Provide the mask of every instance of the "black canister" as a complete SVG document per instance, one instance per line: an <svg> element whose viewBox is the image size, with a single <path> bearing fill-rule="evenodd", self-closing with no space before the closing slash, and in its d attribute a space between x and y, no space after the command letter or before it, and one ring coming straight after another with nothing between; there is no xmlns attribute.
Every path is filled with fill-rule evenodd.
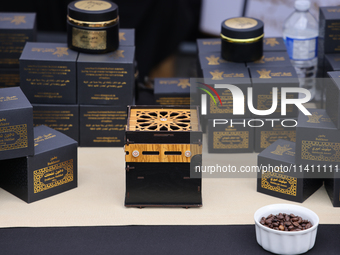
<svg viewBox="0 0 340 255"><path fill-rule="evenodd" d="M242 17L238 17L225 20L222 23L221 35L222 41L221 45L222 49L222 56L225 60L229 61L238 62L250 62L258 60L262 57L263 53L263 45L264 29L264 25L262 21L254 18Z"/></svg>
<svg viewBox="0 0 340 255"><path fill-rule="evenodd" d="M117 49L119 45L119 25L118 6L112 2L104 0L95 0L93 1L83 0L81 1L77 1L71 2L68 6L67 26L68 40L68 47L79 52L90 53L105 53L113 51Z"/></svg>

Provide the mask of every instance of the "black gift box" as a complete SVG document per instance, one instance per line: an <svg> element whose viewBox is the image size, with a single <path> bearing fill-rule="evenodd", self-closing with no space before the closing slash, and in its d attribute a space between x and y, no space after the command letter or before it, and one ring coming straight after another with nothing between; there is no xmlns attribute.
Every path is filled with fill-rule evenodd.
<svg viewBox="0 0 340 255"><path fill-rule="evenodd" d="M154 97L156 105L190 105L191 100L190 99L190 78L154 78Z"/></svg>
<svg viewBox="0 0 340 255"><path fill-rule="evenodd" d="M0 88L13 87L15 87L20 86L20 74L19 69L15 68L0 68Z"/></svg>
<svg viewBox="0 0 340 255"><path fill-rule="evenodd" d="M302 202L305 200L321 187L322 184L322 180L304 178L304 173L298 170L294 171L295 161L295 143L293 142L282 140L277 140L258 155L258 167L259 169L257 183L257 191L266 194L291 201Z"/></svg>
<svg viewBox="0 0 340 255"><path fill-rule="evenodd" d="M220 51L216 51L214 52L209 52L199 53L198 57L199 59L199 68L203 70L212 68L219 69L235 68L237 67L241 68L245 67L245 63L238 63L227 61L221 57L221 53Z"/></svg>
<svg viewBox="0 0 340 255"><path fill-rule="evenodd" d="M33 111L32 106L18 86L13 88L4 88L0 89L0 160L21 157L34 154L33 129Z"/></svg>
<svg viewBox="0 0 340 255"><path fill-rule="evenodd" d="M31 157L22 157L0 161L0 186L4 189L28 203L34 202L71 189L77 187L77 142L65 135L59 132L45 126L34 127L35 156Z"/></svg>
<svg viewBox="0 0 340 255"><path fill-rule="evenodd" d="M232 94L230 90L225 88L215 88L223 104L221 105L217 96L212 92L211 92L217 104L216 105L214 101L208 94L207 107L207 112L206 119L219 118L239 118L250 117L250 112L246 104L247 100L247 88L251 87L251 83L248 70L245 66L234 66L233 67L217 69L204 69L203 72L204 83L214 87L214 84L229 84L237 86L242 92L244 96L245 110L243 115L233 115L233 104L234 100ZM197 84L204 89L211 90L204 86L205 85Z"/></svg>
<svg viewBox="0 0 340 255"><path fill-rule="evenodd" d="M335 207L340 207L340 177L338 173L334 175L334 179L329 178L324 180L324 184L327 192L331 201L332 205Z"/></svg>
<svg viewBox="0 0 340 255"><path fill-rule="evenodd" d="M61 43L27 43L20 58L20 85L23 91L31 103L52 104L77 104L76 73L76 62L78 53L67 48L67 44Z"/></svg>
<svg viewBox="0 0 340 255"><path fill-rule="evenodd" d="M127 118L126 106L120 106L80 105L79 140L80 146L85 147L123 147L124 143L124 134Z"/></svg>
<svg viewBox="0 0 340 255"><path fill-rule="evenodd" d="M135 71L134 65L135 51L135 47L127 46L121 46L114 52L103 54L90 54L80 53L78 58L77 65L78 99L79 104L86 105L125 105L132 104L134 93L135 81L134 77Z"/></svg>
<svg viewBox="0 0 340 255"><path fill-rule="evenodd" d="M79 140L79 105L64 105L42 104L33 104L33 118L34 126L43 125L47 126L56 130L64 134L77 141Z"/></svg>
<svg viewBox="0 0 340 255"><path fill-rule="evenodd" d="M329 116L335 125L337 129L340 129L340 72L329 72L328 74L330 78L330 82L327 82L326 97L326 111Z"/></svg>
<svg viewBox="0 0 340 255"><path fill-rule="evenodd" d="M119 29L119 45L122 46L135 46L135 29Z"/></svg>
<svg viewBox="0 0 340 255"><path fill-rule="evenodd" d="M280 139L289 141L294 142L296 141L296 127L294 127L297 123L296 119L288 120L290 119L277 118L279 119L261 119L262 122L258 123L259 126L263 124L263 126L259 127L255 128L255 152L260 152L262 151L276 141Z"/></svg>
<svg viewBox="0 0 340 255"><path fill-rule="evenodd" d="M209 119L208 124L208 153L246 153L253 152L254 148L254 127L249 126L247 122L251 119L234 119L216 120L214 128L214 120ZM228 122L225 124L223 123Z"/></svg>
<svg viewBox="0 0 340 255"><path fill-rule="evenodd" d="M283 67L292 66L291 63L288 53L285 51L277 51L273 52L269 51L265 51L261 59L257 61L252 62L248 62L245 64L249 67L259 67L257 68L264 67Z"/></svg>
<svg viewBox="0 0 340 255"><path fill-rule="evenodd" d="M197 47L199 54L209 52L221 52L221 38L205 38L203 39L197 39Z"/></svg>
<svg viewBox="0 0 340 255"><path fill-rule="evenodd" d="M263 39L263 50L264 52L275 51L286 51L286 47L284 41L282 37L268 37Z"/></svg>
<svg viewBox="0 0 340 255"><path fill-rule="evenodd" d="M291 66L287 66L285 67L249 67L252 82L253 92L253 105L255 109L260 110L266 110L271 108L272 104L272 88L277 86L278 94L278 98L277 107L274 113L266 116L277 117L285 117L281 115L281 87L299 87L299 81L295 69ZM289 103L286 107L286 117L297 117L298 113L298 110L296 106ZM292 99L298 97L298 93L287 93L287 98Z"/></svg>
<svg viewBox="0 0 340 255"><path fill-rule="evenodd" d="M325 54L324 65L324 72L323 76L326 77L327 77L327 72L334 71L340 71L340 53L336 54L332 53L334 54Z"/></svg>
<svg viewBox="0 0 340 255"><path fill-rule="evenodd" d="M0 67L13 68L19 68L19 58L22 52L26 42L32 42L36 41L36 13L0 13Z"/></svg>
<svg viewBox="0 0 340 255"><path fill-rule="evenodd" d="M298 124L296 130L296 164L304 166L308 165L315 167L319 165L333 166L340 165L340 130L338 130L324 109L308 109L312 115L304 115L301 111L298 118Z"/></svg>

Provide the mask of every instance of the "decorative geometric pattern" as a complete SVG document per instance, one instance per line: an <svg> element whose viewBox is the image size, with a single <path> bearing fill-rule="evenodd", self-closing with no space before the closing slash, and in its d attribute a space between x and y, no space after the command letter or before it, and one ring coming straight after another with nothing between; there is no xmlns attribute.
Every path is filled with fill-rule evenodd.
<svg viewBox="0 0 340 255"><path fill-rule="evenodd" d="M211 114L220 113L233 113L233 98L231 93L229 90L230 95L228 95L220 96L223 106L222 108L220 105L221 104L215 105L215 104L211 97L210 98L210 112ZM217 96L213 97L215 98L216 102L218 102L218 100Z"/></svg>
<svg viewBox="0 0 340 255"><path fill-rule="evenodd" d="M301 154L301 158L304 159L316 161L336 162L340 162L340 143L323 142L311 141L303 140L302 143ZM313 155L310 151L311 150L316 152Z"/></svg>
<svg viewBox="0 0 340 255"><path fill-rule="evenodd" d="M34 193L42 192L42 191L56 187L64 184L73 181L73 159L67 161L52 165L51 166L40 169L33 172L34 188ZM67 173L63 176L64 171ZM45 181L43 182L43 178L45 178Z"/></svg>
<svg viewBox="0 0 340 255"><path fill-rule="evenodd" d="M213 148L216 149L245 149L249 148L249 132L247 131L224 131L220 132L213 132Z"/></svg>
<svg viewBox="0 0 340 255"><path fill-rule="evenodd" d="M0 151L12 150L14 149L27 148L28 146L27 141L28 143L27 131L27 127L26 123L21 125L10 126L4 127L0 127L0 133L2 134L6 134L13 133L18 137L15 142L8 143L3 139L5 138L0 139Z"/></svg>
<svg viewBox="0 0 340 255"><path fill-rule="evenodd" d="M133 131L198 131L197 111L193 109L131 109L129 124L128 130Z"/></svg>
<svg viewBox="0 0 340 255"><path fill-rule="evenodd" d="M257 109L260 110L266 110L271 108L272 104L272 95L258 95ZM280 112L281 110L281 96L279 92L278 97L278 102L277 107L275 112ZM290 104L286 106L286 112L290 113L294 109L292 104ZM286 97L289 99L295 98L294 97L294 95L290 94L289 93Z"/></svg>
<svg viewBox="0 0 340 255"><path fill-rule="evenodd" d="M296 141L296 132L295 130L293 131L261 131L261 138L260 147L262 148L266 148L274 142L280 139L281 139L294 142Z"/></svg>
<svg viewBox="0 0 340 255"><path fill-rule="evenodd" d="M280 193L289 195L293 196L296 196L297 188L297 178L287 176L282 174L270 172L264 172L266 173L262 173L261 183L261 187L265 189L266 189Z"/></svg>

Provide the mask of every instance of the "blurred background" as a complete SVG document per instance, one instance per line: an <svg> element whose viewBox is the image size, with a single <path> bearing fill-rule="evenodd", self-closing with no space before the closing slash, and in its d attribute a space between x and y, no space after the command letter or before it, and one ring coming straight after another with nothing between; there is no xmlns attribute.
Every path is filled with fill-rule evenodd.
<svg viewBox="0 0 340 255"><path fill-rule="evenodd" d="M139 82L144 83L156 77L191 77L196 76L196 46L195 42L197 38L218 37L220 32L220 24L225 19L238 16L246 16L258 18L265 22L265 37L282 36L282 26L285 20L294 10L294 0L170 0L113 0L119 6L120 28L135 28L136 38L136 58L139 70ZM38 41L52 42L66 42L66 25L67 5L72 1L68 0L35 0L21 1L8 1L0 7L0 12L37 12ZM311 12L318 19L318 6L329 6L340 5L339 0L311 0L312 5Z"/></svg>

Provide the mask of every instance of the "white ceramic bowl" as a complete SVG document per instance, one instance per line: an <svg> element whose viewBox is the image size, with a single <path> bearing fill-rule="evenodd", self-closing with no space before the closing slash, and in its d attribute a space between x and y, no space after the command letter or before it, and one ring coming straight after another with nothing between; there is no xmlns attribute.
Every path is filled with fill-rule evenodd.
<svg viewBox="0 0 340 255"><path fill-rule="evenodd" d="M317 232L317 228L319 223L319 218L316 213L304 207L296 205L290 204L271 204L263 207L257 210L254 215L256 235L257 242L261 246L266 250L278 254L299 254L304 253L314 247ZM313 226L306 230L290 232L286 231L282 231L271 229L260 224L261 217L266 217L271 214L275 215L280 213L293 214L311 222Z"/></svg>

